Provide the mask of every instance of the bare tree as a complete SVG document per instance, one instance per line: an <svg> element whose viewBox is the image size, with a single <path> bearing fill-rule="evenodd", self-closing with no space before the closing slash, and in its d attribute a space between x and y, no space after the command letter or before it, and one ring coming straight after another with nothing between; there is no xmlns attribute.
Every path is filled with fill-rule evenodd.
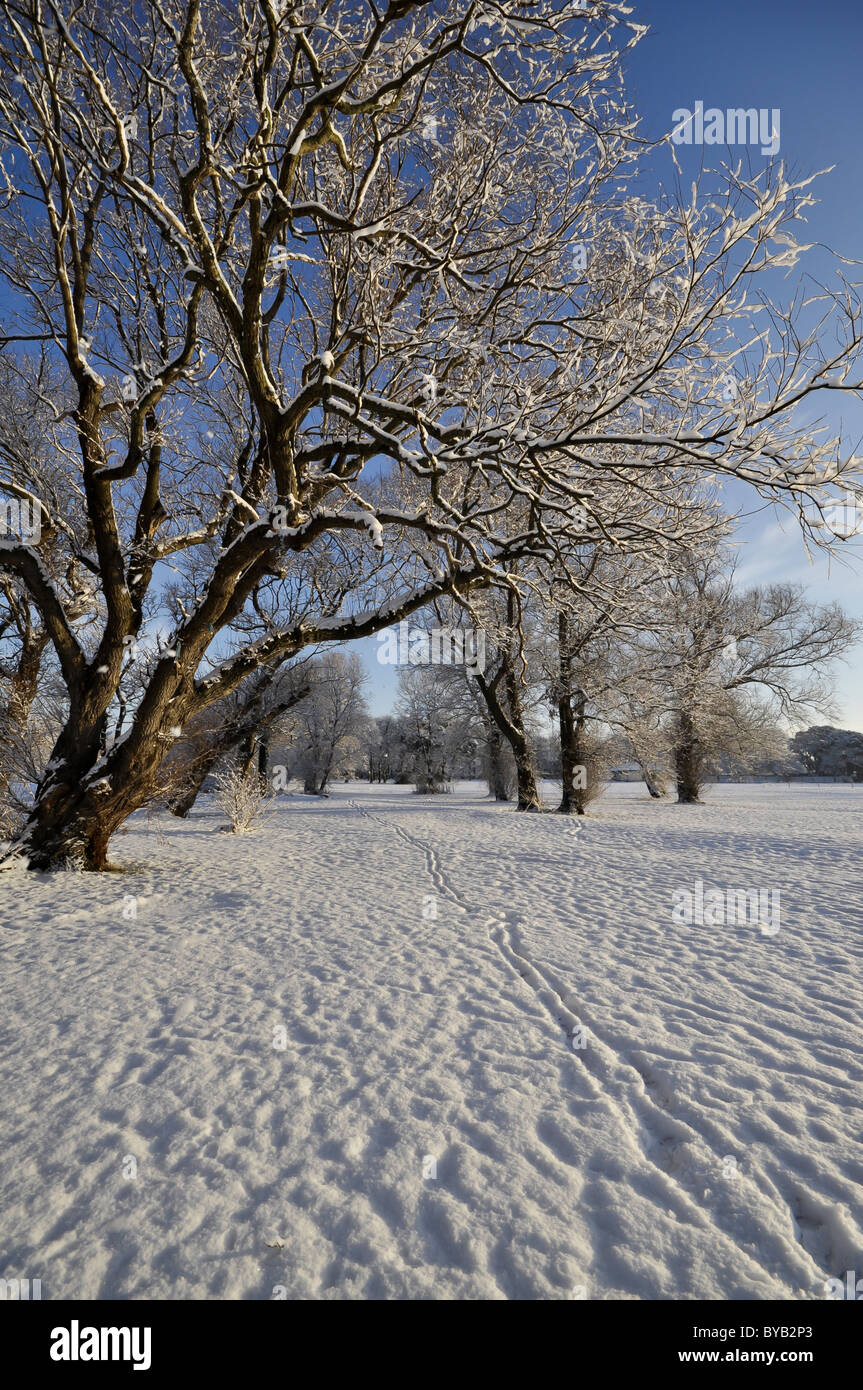
<svg viewBox="0 0 863 1390"><path fill-rule="evenodd" d="M413 780L417 791L424 794L440 793L450 788L458 761L475 753L482 737L476 712L462 669L443 665L420 665L405 667L399 674L399 691L395 711L402 727L405 746L411 760Z"/></svg>
<svg viewBox="0 0 863 1390"><path fill-rule="evenodd" d="M565 570L558 564L552 570L543 589L549 634L543 664L550 703L557 714L561 755L562 797L558 811L563 814L583 814L590 801L599 794L608 771L609 728L624 729L634 744L637 725L644 777L651 795L659 795L659 772L647 760L646 722L636 722L633 711L643 697L638 662L632 658L654 626L657 601L668 566L676 553L685 565L688 553L668 542L625 551L604 543L585 544L567 556ZM677 508L688 510L691 530L703 535L711 529L711 519L696 496L685 500L682 492L677 499ZM677 514L662 524L669 536L678 534Z"/></svg>
<svg viewBox="0 0 863 1390"><path fill-rule="evenodd" d="M308 667L305 678L311 690L295 711L296 730L292 763L297 775L302 777L306 794L327 795L330 778L341 770L346 759L354 760L359 752L368 717L363 691L368 679L361 660L354 654L333 650Z"/></svg>
<svg viewBox="0 0 863 1390"><path fill-rule="evenodd" d="M588 15L572 0L523 19L523 4L505 0L485 17L470 2L447 10L421 5L345 8L334 27L327 3L313 4L299 26L288 8L181 0L139 5L129 17L99 0L85 11L54 0L23 0L10 11L0 56L0 137L15 160L17 194L2 211L3 272L20 309L21 334L53 343L70 404L56 420L55 449L80 489L87 531L74 552L98 589L102 627L91 651L79 642L62 591L50 581L32 544L5 545L0 562L27 587L50 637L68 690L69 713L18 848L35 868L75 859L95 869L104 865L111 832L143 801L177 732L256 669L315 643L361 636L419 609L429 598L489 575L499 549L492 511L520 491L528 461L518 440L511 470L489 416L468 411L485 346L501 327L527 335L534 316L520 289L569 233L577 201L617 168L628 143L628 121L613 91L619 48L634 41L618 3ZM290 575L292 557L312 551L325 561L338 537L351 532L381 550L383 526L393 528L398 564L376 588L362 559L342 597L369 594L371 605L322 605L300 624L278 623L221 661L211 653L250 609L263 582ZM148 674L122 736L107 747L107 730L130 640L137 639L167 566L177 574L169 603L173 632ZM372 506L361 476L370 460L383 457L405 475L405 506ZM460 424L427 388L430 376L465 403ZM547 101L565 72L574 99ZM413 539L414 565L405 566L405 539ZM444 140L427 121L447 122ZM535 536L501 547L520 550Z"/></svg>
<svg viewBox="0 0 863 1390"><path fill-rule="evenodd" d="M691 560L680 574L669 580L662 628L653 634L654 669L665 691L679 802L696 802L711 765L722 752L738 757L762 756L775 746L777 718L799 723L818 710L829 712L832 707L831 663L846 655L863 630L860 623L848 617L838 604L820 605L805 601L802 585L784 584L756 587L740 592L735 589L733 568L721 551Z"/></svg>

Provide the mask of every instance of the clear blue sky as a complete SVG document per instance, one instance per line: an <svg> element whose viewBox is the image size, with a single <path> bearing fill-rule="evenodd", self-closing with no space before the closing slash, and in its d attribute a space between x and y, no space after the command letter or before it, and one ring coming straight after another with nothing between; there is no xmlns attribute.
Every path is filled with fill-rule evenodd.
<svg viewBox="0 0 863 1390"><path fill-rule="evenodd" d="M703 99L705 106L781 109L781 154L793 174L808 174L831 165L836 168L818 183L819 206L811 210L807 241L822 242L846 256L863 259L863 104L860 71L863 48L863 0L832 0L820 6L800 0L726 0L720 5L698 0L633 0L633 18L650 26L650 32L632 54L628 65L630 93L648 136L657 138L672 129L672 113ZM771 512L760 512L743 526L739 573L742 583L802 582L813 601L839 601L850 611L863 618L863 542L853 541L843 546L844 564L808 563L801 536L790 518L782 522ZM849 664L837 667L841 725L863 729L863 647L849 652ZM371 672L370 700L376 714L391 708L397 673L376 661L377 642L361 644ZM852 449L863 453L863 408L853 402L824 409L834 427L845 424ZM697 169L703 150L678 148L684 171ZM706 150L716 163L726 153L720 145ZM664 174L657 163L656 178L667 177L668 159L663 155ZM813 252L819 273L827 264ZM790 295L793 280L781 282Z"/></svg>

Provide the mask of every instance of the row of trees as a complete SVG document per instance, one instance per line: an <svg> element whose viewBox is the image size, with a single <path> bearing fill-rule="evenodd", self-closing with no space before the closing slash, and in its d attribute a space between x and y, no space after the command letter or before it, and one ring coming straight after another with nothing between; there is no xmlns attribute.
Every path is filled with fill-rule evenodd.
<svg viewBox="0 0 863 1390"><path fill-rule="evenodd" d="M619 576L601 605L568 592L539 595L522 604L518 625L505 621L512 611L508 599L498 603L498 624L492 628L486 595L487 659L485 672L472 674L465 667L417 667L402 676L399 715L387 735L420 757L425 781L432 790L479 753L485 761L490 790L501 801L515 793L521 807L539 806L538 777L553 775L562 782L561 812L583 814L614 766L631 761L638 766L652 796L659 797L673 781L679 802L697 801L705 781L718 774L787 770L806 742L801 734L790 746L784 729L832 707L831 668L859 637L860 627L837 606L808 603L800 586L784 585L737 589L731 555L720 548L707 555L688 556L676 575L642 576L635 608L626 584L633 571L628 560L613 562ZM396 763L391 746L386 766Z"/></svg>
<svg viewBox="0 0 863 1390"><path fill-rule="evenodd" d="M33 867L105 867L111 834L155 793L192 743L205 763L226 727L253 738L263 713L297 696L292 669L307 654L380 631L434 605L489 633L493 659L477 679L495 769L503 746L514 759L519 809L539 805L527 708L538 633L562 733L563 809L578 809L576 768L590 761L592 723L623 701L631 738L651 769L670 728L682 797L696 795L700 761L760 687L778 702L800 703L803 662L825 659L853 635L839 613L821 644L797 596L767 592L732 624L743 664L709 706L698 703L720 636L699 566L731 532L735 517L721 484L790 512L816 545L827 543L818 518L861 477L861 460L813 418L818 397L860 393L861 305L840 274L777 300L771 270L798 265L811 181L789 178L782 164L727 168L649 200L634 182L646 147L622 88L622 59L644 32L618 0L391 1L384 7L317 0L143 0L128 12L103 0L12 0L0 28L0 270L8 312L2 332L0 454L0 677L9 737L33 748L35 793L10 849ZM686 611L687 689L657 613ZM57 705L50 749L29 737L37 689ZM772 659L791 633L802 665ZM620 683L633 651L643 683ZM674 709L656 689L681 686Z"/></svg>
<svg viewBox="0 0 863 1390"><path fill-rule="evenodd" d="M370 781L413 783L420 792L444 791L457 777L487 777L490 794L502 802L535 793L541 777L562 781L561 812L582 814L617 764L635 762L652 796L659 798L674 779L679 801L697 800L704 782L716 773L787 772L795 765L818 775L863 778L863 737L825 725L798 732L790 743L777 724L830 706L827 667L857 633L838 608L808 605L799 590L785 585L739 593L733 586L733 568L718 553L666 586L632 632L606 631L607 611L578 626L572 612L535 604L517 632L495 631L484 671L464 665L409 665L400 671L398 700L393 714L372 719L363 692L369 678L358 656L338 650L259 673L235 696L214 706L184 729L161 765L157 794L177 816L187 816L207 778L226 776L285 787L298 778L305 792L324 796L333 776L367 776ZM0 745L9 831L27 809L21 790L31 784L62 723L62 703L43 690L33 692L23 738L11 720ZM501 678L511 645L521 640L516 705ZM518 770L523 740L528 777ZM10 679L7 700L19 689Z"/></svg>
<svg viewBox="0 0 863 1390"><path fill-rule="evenodd" d="M555 593L523 604L518 625L506 624L500 600L497 625L484 633L482 670L464 664L424 664L418 626L410 643L419 663L402 668L394 714L371 720L362 695L366 677L358 657L337 653L283 672L282 683L303 697L295 713L281 723L276 758L289 775L301 778L306 792L324 792L331 776L346 772L380 781L412 782L420 792L441 791L457 777L486 776L494 797L539 806L538 780L551 777L562 781L561 812L583 814L616 764L635 762L652 796L659 798L673 781L679 802L696 801L706 780L718 774L785 773L802 764L821 774L854 768L859 736L827 728L798 733L790 743L782 728L831 707L830 666L859 636L859 628L837 606L808 604L799 586L777 585L740 590L734 586L734 563L728 551L718 550L687 563L672 580L666 573L649 594L642 585L637 620L621 622L628 566L622 563L613 605L578 604ZM263 751L270 742L269 721L256 730ZM452 604L427 621L454 619ZM251 743L241 751L249 763Z"/></svg>

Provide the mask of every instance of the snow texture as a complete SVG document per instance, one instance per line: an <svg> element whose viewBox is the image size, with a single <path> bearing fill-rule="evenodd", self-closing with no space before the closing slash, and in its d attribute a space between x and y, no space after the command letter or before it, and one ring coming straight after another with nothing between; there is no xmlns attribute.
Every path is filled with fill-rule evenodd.
<svg viewBox="0 0 863 1390"><path fill-rule="evenodd" d="M418 798L407 788L337 785L329 801L283 795L265 826L248 838L216 834L223 818L206 797L188 822L138 815L111 848L125 875L0 875L3 1000L0 1276L41 1278L44 1298L822 1299L825 1279L863 1268L860 1020L863 937L859 871L863 786L719 786L702 807L650 803L642 786L615 786L586 821L516 814L464 783L453 797ZM675 925L671 895L702 880L706 887L749 886L781 890L782 927Z"/></svg>

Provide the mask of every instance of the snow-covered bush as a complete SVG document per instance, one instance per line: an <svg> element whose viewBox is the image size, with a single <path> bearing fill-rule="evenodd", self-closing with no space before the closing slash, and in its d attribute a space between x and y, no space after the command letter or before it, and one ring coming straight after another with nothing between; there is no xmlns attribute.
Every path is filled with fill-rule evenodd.
<svg viewBox="0 0 863 1390"><path fill-rule="evenodd" d="M255 824L260 820L272 795L269 785L253 771L247 771L243 766L231 763L219 770L214 776L217 803L229 819L231 831L236 834L245 834L250 832Z"/></svg>

